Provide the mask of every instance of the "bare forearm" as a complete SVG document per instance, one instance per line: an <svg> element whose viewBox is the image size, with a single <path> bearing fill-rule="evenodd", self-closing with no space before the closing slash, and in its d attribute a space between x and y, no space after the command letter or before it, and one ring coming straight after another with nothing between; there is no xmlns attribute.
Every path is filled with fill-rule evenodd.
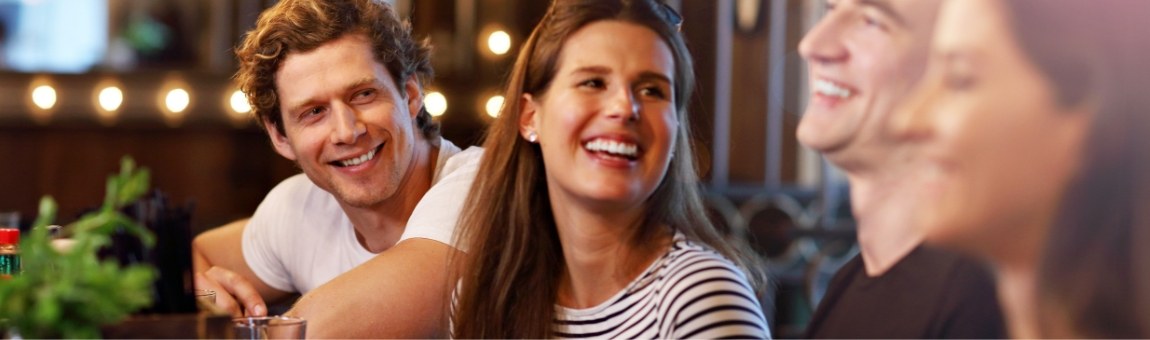
<svg viewBox="0 0 1150 340"><path fill-rule="evenodd" d="M193 243L193 267L195 274L195 284L198 289L207 289L216 291L216 305L236 316L246 314L263 315L266 311L265 301L278 301L289 294L272 288L258 278L244 260L242 248L242 237L244 228L247 223L246 218L208 231L196 237Z"/></svg>
<svg viewBox="0 0 1150 340"><path fill-rule="evenodd" d="M422 239L413 239L402 242L364 264L344 274L303 296L288 314L308 319L308 338L427 338L442 337L446 335L449 290L447 264L448 258L456 250L439 242Z"/></svg>

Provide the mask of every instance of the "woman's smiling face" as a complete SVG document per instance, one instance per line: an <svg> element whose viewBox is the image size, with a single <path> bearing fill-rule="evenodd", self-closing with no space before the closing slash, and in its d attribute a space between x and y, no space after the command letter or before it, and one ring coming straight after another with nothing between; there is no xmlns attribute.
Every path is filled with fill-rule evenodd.
<svg viewBox="0 0 1150 340"><path fill-rule="evenodd" d="M926 231L928 240L996 259L1019 255L1014 253L1040 244L1059 207L1063 194L1077 170L1091 115L1085 107L1064 107L1057 102L1052 84L1018 45L1003 3L996 0L948 1L941 12L927 73L918 90L892 121L894 131L915 145L913 177L917 206L907 210Z"/></svg>
<svg viewBox="0 0 1150 340"><path fill-rule="evenodd" d="M563 45L553 78L543 94L524 94L521 125L525 137L532 132L537 134L546 170L546 177L553 206L576 204L612 210L627 210L639 207L656 189L666 174L680 124L674 103L675 63L670 47L653 31L640 25L618 21L601 21L589 24L572 34Z"/></svg>

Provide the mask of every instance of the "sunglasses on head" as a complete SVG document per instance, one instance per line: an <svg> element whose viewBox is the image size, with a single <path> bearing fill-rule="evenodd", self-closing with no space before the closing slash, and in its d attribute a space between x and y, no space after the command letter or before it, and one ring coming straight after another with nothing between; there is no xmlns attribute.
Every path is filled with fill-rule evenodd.
<svg viewBox="0 0 1150 340"><path fill-rule="evenodd" d="M662 1L655 1L658 3L663 20L675 27L677 31L681 31L683 20L682 16L672 7Z"/></svg>

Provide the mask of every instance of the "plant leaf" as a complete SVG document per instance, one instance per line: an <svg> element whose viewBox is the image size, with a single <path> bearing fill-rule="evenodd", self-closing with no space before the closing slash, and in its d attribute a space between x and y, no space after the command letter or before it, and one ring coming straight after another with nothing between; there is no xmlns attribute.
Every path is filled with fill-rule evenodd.
<svg viewBox="0 0 1150 340"><path fill-rule="evenodd" d="M38 212L38 216L33 225L36 228L42 228L51 224L55 219L57 212L57 205L52 196L43 196L40 202Z"/></svg>

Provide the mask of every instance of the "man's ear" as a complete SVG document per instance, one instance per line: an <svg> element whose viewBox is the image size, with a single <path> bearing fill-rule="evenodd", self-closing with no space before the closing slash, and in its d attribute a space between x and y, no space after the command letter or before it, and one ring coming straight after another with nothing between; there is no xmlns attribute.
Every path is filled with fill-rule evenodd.
<svg viewBox="0 0 1150 340"><path fill-rule="evenodd" d="M412 75L404 83L404 91L407 100L410 117L414 120L418 115L423 106L423 93L417 77L418 76Z"/></svg>
<svg viewBox="0 0 1150 340"><path fill-rule="evenodd" d="M263 120L263 125L277 153L290 160L297 161L296 156L286 136L280 133L275 124L267 120Z"/></svg>
<svg viewBox="0 0 1150 340"><path fill-rule="evenodd" d="M531 135L534 134L537 139L539 126L537 113L538 111L538 106L531 93L524 93L520 99L520 119L519 123L521 136L525 139L531 141L532 139Z"/></svg>

